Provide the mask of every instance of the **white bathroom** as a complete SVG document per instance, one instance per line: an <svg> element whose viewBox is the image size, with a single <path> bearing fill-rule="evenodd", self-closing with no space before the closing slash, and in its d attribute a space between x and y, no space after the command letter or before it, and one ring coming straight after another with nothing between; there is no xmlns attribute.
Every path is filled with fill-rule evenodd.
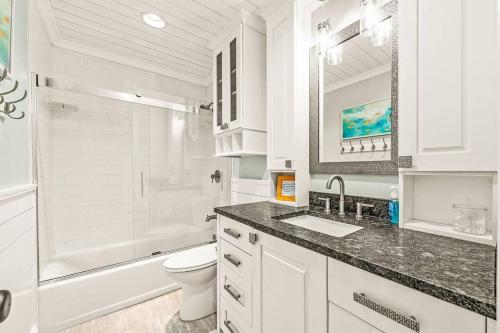
<svg viewBox="0 0 500 333"><path fill-rule="evenodd" d="M497 315L498 174L500 138L500 0L0 0L0 333L411 333L500 333Z"/></svg>

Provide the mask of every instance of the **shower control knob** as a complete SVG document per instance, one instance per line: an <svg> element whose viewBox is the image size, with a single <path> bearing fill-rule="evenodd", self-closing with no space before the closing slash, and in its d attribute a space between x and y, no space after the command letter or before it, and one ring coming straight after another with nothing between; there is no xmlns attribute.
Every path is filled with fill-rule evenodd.
<svg viewBox="0 0 500 333"><path fill-rule="evenodd" d="M10 291L6 290L0 290L0 323L1 323L6 320L9 315L11 307L12 301L12 299Z"/></svg>
<svg viewBox="0 0 500 333"><path fill-rule="evenodd" d="M210 176L213 184L215 180L216 183L220 183L221 179L221 174L220 170L215 170L215 172Z"/></svg>

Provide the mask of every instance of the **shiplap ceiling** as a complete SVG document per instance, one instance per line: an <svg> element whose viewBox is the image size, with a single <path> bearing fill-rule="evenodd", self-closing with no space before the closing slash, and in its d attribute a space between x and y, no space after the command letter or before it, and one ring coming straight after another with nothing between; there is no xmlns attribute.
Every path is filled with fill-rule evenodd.
<svg viewBox="0 0 500 333"><path fill-rule="evenodd" d="M352 83L358 82L364 79L378 75L389 71L391 67L391 41L380 47L374 47L367 38L359 35L343 43L343 56L342 63L338 65L328 65L325 60L324 67L324 80L325 90L334 90Z"/></svg>
<svg viewBox="0 0 500 333"><path fill-rule="evenodd" d="M212 53L208 46L237 14L240 9L254 13L262 6L262 0L37 0L46 2L46 10L41 11L50 27L49 36L55 45L133 66L197 84L206 85L210 82L212 63ZM146 25L140 16L144 12L155 13L166 21L167 25L164 29L155 29Z"/></svg>

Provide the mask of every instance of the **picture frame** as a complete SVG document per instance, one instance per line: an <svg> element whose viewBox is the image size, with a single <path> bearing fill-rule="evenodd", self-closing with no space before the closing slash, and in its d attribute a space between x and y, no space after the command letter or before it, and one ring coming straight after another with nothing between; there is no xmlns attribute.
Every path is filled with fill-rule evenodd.
<svg viewBox="0 0 500 333"><path fill-rule="evenodd" d="M341 134L341 140L348 140L380 136L391 135L391 118L392 110L390 98L385 98L383 99L342 109L340 114Z"/></svg>
<svg viewBox="0 0 500 333"><path fill-rule="evenodd" d="M13 7L12 5L14 0L0 0L0 65L6 68L10 73L11 69L11 65L12 57L11 59L12 47L12 21Z"/></svg>

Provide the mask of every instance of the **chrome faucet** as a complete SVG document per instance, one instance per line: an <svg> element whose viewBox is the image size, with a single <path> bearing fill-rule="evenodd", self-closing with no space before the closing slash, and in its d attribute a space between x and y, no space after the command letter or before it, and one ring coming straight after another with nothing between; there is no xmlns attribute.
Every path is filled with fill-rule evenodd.
<svg viewBox="0 0 500 333"><path fill-rule="evenodd" d="M339 215L341 217L345 216L344 206L345 198L345 186L343 178L337 175L338 176L331 176L328 180L326 185L326 189L331 189L331 188L333 181L338 180L340 188L339 212Z"/></svg>

